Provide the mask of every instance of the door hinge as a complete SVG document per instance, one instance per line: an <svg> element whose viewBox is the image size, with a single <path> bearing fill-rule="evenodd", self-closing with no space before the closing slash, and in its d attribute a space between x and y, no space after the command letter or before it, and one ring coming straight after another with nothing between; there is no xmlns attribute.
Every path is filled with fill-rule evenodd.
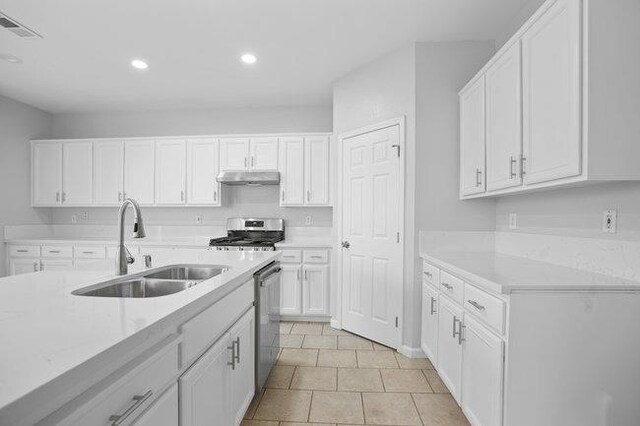
<svg viewBox="0 0 640 426"><path fill-rule="evenodd" d="M395 320L395 327L398 328L399 323L399 319L396 315Z"/></svg>
<svg viewBox="0 0 640 426"><path fill-rule="evenodd" d="M401 148L399 144L394 144L393 143L392 148L396 148L397 150L397 157L400 157L400 150Z"/></svg>
<svg viewBox="0 0 640 426"><path fill-rule="evenodd" d="M400 234L401 233L397 232L397 243L401 242L400 241Z"/></svg>

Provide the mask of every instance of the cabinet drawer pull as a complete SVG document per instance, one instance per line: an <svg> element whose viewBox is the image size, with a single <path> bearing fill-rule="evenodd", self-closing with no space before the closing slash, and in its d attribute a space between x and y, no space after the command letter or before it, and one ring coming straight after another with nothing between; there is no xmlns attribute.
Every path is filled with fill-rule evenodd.
<svg viewBox="0 0 640 426"><path fill-rule="evenodd" d="M468 300L468 303L478 310L481 311L485 310L485 306L484 306L473 300Z"/></svg>
<svg viewBox="0 0 640 426"><path fill-rule="evenodd" d="M292 258L292 259L296 257L292 255L284 255L281 257L286 258Z"/></svg>
<svg viewBox="0 0 640 426"><path fill-rule="evenodd" d="M86 254L93 254L96 252L90 251L84 251L81 253Z"/></svg>
<svg viewBox="0 0 640 426"><path fill-rule="evenodd" d="M152 390L148 390L144 395L134 395L132 399L133 399L134 403L121 414L117 415L111 415L108 420L112 422L112 426L118 426L124 423L130 415L142 405L150 398L152 394Z"/></svg>
<svg viewBox="0 0 640 426"><path fill-rule="evenodd" d="M18 249L17 252L20 253L28 253L28 250L24 249Z"/></svg>
<svg viewBox="0 0 640 426"><path fill-rule="evenodd" d="M422 273L429 278L432 278L433 277L432 273L425 271Z"/></svg>
<svg viewBox="0 0 640 426"><path fill-rule="evenodd" d="M56 254L58 254L62 252L59 250L49 250L49 253Z"/></svg>
<svg viewBox="0 0 640 426"><path fill-rule="evenodd" d="M445 282L442 282L442 284L446 289L451 290L453 289L453 286L452 285Z"/></svg>
<svg viewBox="0 0 640 426"><path fill-rule="evenodd" d="M310 258L315 259L322 259L323 257L324 256L316 255L311 255Z"/></svg>

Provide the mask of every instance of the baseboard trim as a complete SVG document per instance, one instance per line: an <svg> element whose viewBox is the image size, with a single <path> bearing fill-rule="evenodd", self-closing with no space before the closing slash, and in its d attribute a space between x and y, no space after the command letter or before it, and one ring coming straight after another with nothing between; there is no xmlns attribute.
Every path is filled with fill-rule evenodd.
<svg viewBox="0 0 640 426"><path fill-rule="evenodd" d="M329 317L321 316L314 316L292 315L282 315L281 313L280 317L281 321L307 322L315 322L328 323L330 319Z"/></svg>
<svg viewBox="0 0 640 426"><path fill-rule="evenodd" d="M330 322L330 326L335 329L341 329L341 325L339 321L337 319L333 318L331 318Z"/></svg>
<svg viewBox="0 0 640 426"><path fill-rule="evenodd" d="M405 356L409 358L427 358L421 348L416 348L410 347L406 345L402 345L399 349L398 347L398 352Z"/></svg>

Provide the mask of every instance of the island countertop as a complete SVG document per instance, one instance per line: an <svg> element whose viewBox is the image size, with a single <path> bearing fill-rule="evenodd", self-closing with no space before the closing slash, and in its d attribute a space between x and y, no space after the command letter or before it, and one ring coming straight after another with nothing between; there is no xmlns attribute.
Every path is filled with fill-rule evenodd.
<svg viewBox="0 0 640 426"><path fill-rule="evenodd" d="M176 326L177 322L191 317L223 297L252 278L254 272L279 257L278 252L223 252L203 251L189 263L181 259L180 263L207 264L229 267L228 271L180 292L155 298L130 298L90 297L71 295L72 291L115 278L114 273L69 271L61 272L43 272L13 276L0 279L0 341L2 345L0 352L0 424L5 413L21 407L11 407L29 395L54 390L53 384L64 382L64 378L78 374L81 369L101 357L101 362L148 341L161 330ZM161 261L154 269L170 263Z"/></svg>

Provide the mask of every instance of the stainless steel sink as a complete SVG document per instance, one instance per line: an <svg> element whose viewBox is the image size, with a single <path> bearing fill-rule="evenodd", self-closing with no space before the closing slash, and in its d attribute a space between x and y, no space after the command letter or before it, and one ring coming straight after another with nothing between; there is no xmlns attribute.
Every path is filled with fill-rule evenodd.
<svg viewBox="0 0 640 426"><path fill-rule="evenodd" d="M211 278L218 275L227 268L215 266L184 265L186 266L174 266L162 269L156 272L151 273L143 276L147 278L182 280L203 280Z"/></svg>
<svg viewBox="0 0 640 426"><path fill-rule="evenodd" d="M150 298L173 294L194 286L205 280L216 276L227 270L226 266L212 265L172 265L150 271L146 271L126 277L119 278L73 291L72 295L84 296L126 298Z"/></svg>

